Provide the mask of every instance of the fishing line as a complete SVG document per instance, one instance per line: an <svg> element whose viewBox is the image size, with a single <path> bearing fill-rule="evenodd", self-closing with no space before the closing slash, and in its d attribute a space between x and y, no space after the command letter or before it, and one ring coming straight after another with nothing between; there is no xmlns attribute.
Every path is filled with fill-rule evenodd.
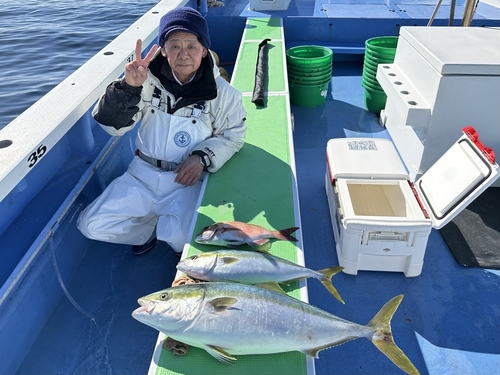
<svg viewBox="0 0 500 375"><path fill-rule="evenodd" d="M49 237L49 244L51 251L52 262L56 272L57 278L62 289L64 293L72 305L81 313L86 316L98 327L94 317L80 306L72 297L66 287L63 281L56 259L55 254L52 233Z"/></svg>

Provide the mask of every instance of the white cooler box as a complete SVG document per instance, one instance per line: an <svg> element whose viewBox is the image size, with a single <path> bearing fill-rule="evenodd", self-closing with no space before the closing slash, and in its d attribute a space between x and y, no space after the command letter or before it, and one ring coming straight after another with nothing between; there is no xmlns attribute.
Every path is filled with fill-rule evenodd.
<svg viewBox="0 0 500 375"><path fill-rule="evenodd" d="M329 204L339 264L347 274L356 274L359 270L404 272L406 277L418 276L421 272L428 238L432 228L439 229L450 221L475 198L496 180L499 175L494 153L480 142L474 129L468 126L460 139L416 182L412 182L392 142L386 139L342 138L329 140L327 146L326 190Z"/></svg>

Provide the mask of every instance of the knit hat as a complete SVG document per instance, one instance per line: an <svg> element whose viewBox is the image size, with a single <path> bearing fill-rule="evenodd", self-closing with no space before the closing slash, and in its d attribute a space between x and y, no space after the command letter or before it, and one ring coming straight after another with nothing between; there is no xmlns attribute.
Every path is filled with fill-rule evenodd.
<svg viewBox="0 0 500 375"><path fill-rule="evenodd" d="M172 10L167 13L161 18L159 26L158 42L160 47L163 47L170 34L175 31L185 31L193 34L197 36L198 40L205 48L210 49L211 43L207 23L205 19L199 12L192 8L188 7L180 7Z"/></svg>

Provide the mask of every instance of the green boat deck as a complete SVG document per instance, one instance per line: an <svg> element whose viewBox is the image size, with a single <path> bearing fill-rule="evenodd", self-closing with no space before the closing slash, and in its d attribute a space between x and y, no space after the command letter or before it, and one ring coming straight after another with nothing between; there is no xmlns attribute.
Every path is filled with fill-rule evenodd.
<svg viewBox="0 0 500 375"><path fill-rule="evenodd" d="M270 229L282 229L295 226L300 227L300 219L293 147L292 126L287 77L285 45L281 18L248 18L246 24L231 82L233 86L242 92L244 104L247 111L247 133L244 146L221 170L205 179L201 194L199 208L192 224L193 238L202 228L215 222L236 220L260 225ZM221 363L201 349L191 347L186 356L175 356L160 346L166 336L160 332L149 373L160 375L187 374L191 375L202 374L213 375L236 374L243 375L314 374L314 361L302 353L293 352L264 355L236 356L237 362L232 366ZM252 102L259 45L264 39L268 39L268 75L264 107L258 107ZM294 233L299 242L273 241L270 253L304 266L301 229ZM301 281L284 288L289 295L307 301L306 281ZM218 249L214 246L197 244L193 240L184 247L183 257Z"/></svg>

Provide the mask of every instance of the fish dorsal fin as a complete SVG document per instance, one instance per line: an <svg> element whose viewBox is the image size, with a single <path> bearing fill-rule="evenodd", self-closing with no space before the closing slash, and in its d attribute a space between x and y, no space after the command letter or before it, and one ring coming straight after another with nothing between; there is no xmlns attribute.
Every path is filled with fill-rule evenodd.
<svg viewBox="0 0 500 375"><path fill-rule="evenodd" d="M318 358L318 353L322 350L335 346L337 346L349 341L356 339L356 337L352 338L348 338L341 341L325 345L315 348L308 349L306 350L302 350L302 354L303 353L312 357L317 358Z"/></svg>
<svg viewBox="0 0 500 375"><path fill-rule="evenodd" d="M207 343L207 348L204 349L212 356L218 360L226 364L233 364L236 360L236 358L235 358L229 354L223 349L214 345L208 345Z"/></svg>
<svg viewBox="0 0 500 375"><path fill-rule="evenodd" d="M224 265L230 265L235 263L239 261L239 259L235 257L231 256L222 256L221 255L220 260Z"/></svg>
<svg viewBox="0 0 500 375"><path fill-rule="evenodd" d="M258 284L255 286L260 287L266 289L284 294L286 294L284 290L281 288L277 282L268 282L264 283Z"/></svg>
<svg viewBox="0 0 500 375"><path fill-rule="evenodd" d="M208 302L214 309L216 313L222 313L229 309L237 302L237 298L227 297L219 297L221 298L216 298Z"/></svg>

